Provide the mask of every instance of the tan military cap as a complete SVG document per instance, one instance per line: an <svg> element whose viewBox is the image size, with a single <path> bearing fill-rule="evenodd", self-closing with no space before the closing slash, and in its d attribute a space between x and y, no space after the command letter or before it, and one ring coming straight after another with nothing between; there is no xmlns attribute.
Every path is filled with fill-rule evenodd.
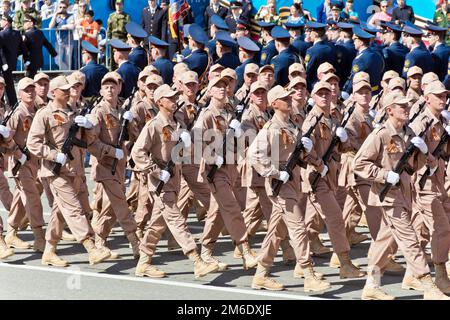
<svg viewBox="0 0 450 320"><path fill-rule="evenodd" d="M154 92L154 101L156 102L162 98L165 97L172 97L178 94L178 92L174 90L171 89L169 85L165 84L163 84L163 85L157 88Z"/></svg>
<svg viewBox="0 0 450 320"><path fill-rule="evenodd" d="M80 84L84 85L85 81L85 77L84 74L78 71L74 72L68 76L67 75L67 80L71 86L74 86L76 84Z"/></svg>
<svg viewBox="0 0 450 320"><path fill-rule="evenodd" d="M67 90L71 88L73 86L67 81L66 77L61 75L51 80L50 83L49 90L52 91L56 89L65 90ZM33 84L34 86L34 81Z"/></svg>
<svg viewBox="0 0 450 320"><path fill-rule="evenodd" d="M23 90L30 86L35 86L33 79L32 79L28 77L23 77L18 83L18 90Z"/></svg>
<svg viewBox="0 0 450 320"><path fill-rule="evenodd" d="M138 80L142 80L143 78L147 77L151 74L153 73L148 69L143 68L145 69L141 71L138 76Z"/></svg>
<svg viewBox="0 0 450 320"><path fill-rule="evenodd" d="M173 68L174 72L177 72L181 70L188 71L189 69L186 63L181 62L176 64L175 64ZM155 69L157 68L153 66Z"/></svg>
<svg viewBox="0 0 450 320"><path fill-rule="evenodd" d="M229 80L227 78L220 76L217 77L211 80L210 81L208 85L208 90L210 89L216 85L220 82L222 81L225 82L228 86Z"/></svg>
<svg viewBox="0 0 450 320"><path fill-rule="evenodd" d="M424 95L435 94L448 93L448 91L445 86L441 81L433 81L426 87L424 91Z"/></svg>
<svg viewBox="0 0 450 320"><path fill-rule="evenodd" d="M361 81L359 82L353 86L353 93L357 92L361 89L365 87L367 87L371 92L371 86L369 82Z"/></svg>
<svg viewBox="0 0 450 320"><path fill-rule="evenodd" d="M362 71L355 74L353 78L352 83L354 86L357 83L361 81L369 82L370 84L370 77L368 73Z"/></svg>
<svg viewBox="0 0 450 320"><path fill-rule="evenodd" d="M199 82L198 75L196 72L192 71L188 71L184 73L180 79L181 82L185 84L188 83L197 83Z"/></svg>
<svg viewBox="0 0 450 320"><path fill-rule="evenodd" d="M322 89L326 89L330 91L331 91L331 86L328 82L322 81L320 81L315 84L311 93L312 95L316 93L320 90Z"/></svg>
<svg viewBox="0 0 450 320"><path fill-rule="evenodd" d="M334 78L335 79L339 82L340 80L340 78L336 75L333 73L328 73L326 74L325 74L321 80L322 81L328 82L329 81Z"/></svg>
<svg viewBox="0 0 450 320"><path fill-rule="evenodd" d="M237 75L235 71L236 70L234 70L230 68L225 68L227 69L222 70L221 75L221 77L225 77L226 76L234 79L237 80Z"/></svg>
<svg viewBox="0 0 450 320"><path fill-rule="evenodd" d="M423 71L420 67L416 66L414 66L410 68L409 69L407 73L407 77L410 77L417 74L423 75Z"/></svg>
<svg viewBox="0 0 450 320"><path fill-rule="evenodd" d="M288 73L289 75L293 73L294 72L299 72L303 73L307 71L305 70L304 66L300 63L293 63L293 64L289 66Z"/></svg>
<svg viewBox="0 0 450 320"><path fill-rule="evenodd" d="M399 74L395 71L394 70L390 70L388 71L383 74L382 81L384 81L389 80L396 77L399 77Z"/></svg>
<svg viewBox="0 0 450 320"><path fill-rule="evenodd" d="M143 71L148 72L148 74L155 73L153 74L158 74L159 76L159 72L158 70L155 66L151 65L149 65L145 67ZM186 66L187 71L188 70L186 65L183 63L182 65ZM175 65L173 69L174 69L174 73L175 71L175 67L178 65ZM180 68L179 66L178 68Z"/></svg>
<svg viewBox="0 0 450 320"><path fill-rule="evenodd" d="M423 75L421 83L422 85L426 85L434 81L440 80L439 79L436 73L432 72L428 72Z"/></svg>
<svg viewBox="0 0 450 320"><path fill-rule="evenodd" d="M286 90L286 89L279 85L278 85L274 87L268 92L268 102L270 106L274 101L275 101L278 99L282 99L287 97L292 93L290 90Z"/></svg>
<svg viewBox="0 0 450 320"><path fill-rule="evenodd" d="M259 66L257 64L253 63L249 63L245 66L244 73L244 74L253 73L258 74L259 72Z"/></svg>
<svg viewBox="0 0 450 320"><path fill-rule="evenodd" d="M255 81L255 82L251 84L250 91L250 93L252 93L259 89L263 89L267 91L268 91L268 90L267 86L263 83L259 81Z"/></svg>
<svg viewBox="0 0 450 320"><path fill-rule="evenodd" d="M225 67L219 64L216 64L212 65L209 71L210 72L219 72L219 70L221 71L225 69Z"/></svg>
<svg viewBox="0 0 450 320"><path fill-rule="evenodd" d="M266 64L268 65L265 65L261 67L260 66L259 73L265 72L263 71L270 70L273 74L274 72L274 66L270 64Z"/></svg>
<svg viewBox="0 0 450 320"><path fill-rule="evenodd" d="M330 71L334 72L332 73L336 72L336 70L333 65L327 62L324 62L319 66L317 70L317 74L321 73L325 73Z"/></svg>
<svg viewBox="0 0 450 320"><path fill-rule="evenodd" d="M395 104L407 104L411 101L410 98L409 98L405 96L401 93L395 92L390 92L384 97L383 102L385 108Z"/></svg>
<svg viewBox="0 0 450 320"><path fill-rule="evenodd" d="M405 90L406 86L406 83L404 79L400 77L397 77L390 80L388 85L388 89L391 91L394 89L399 87Z"/></svg>
<svg viewBox="0 0 450 320"><path fill-rule="evenodd" d="M4 85L6 85L4 78L0 76L0 83Z"/></svg>
<svg viewBox="0 0 450 320"><path fill-rule="evenodd" d="M45 79L49 81L50 81L50 77L45 73L41 72L35 75L33 80L35 81L33 82L37 82L41 80L41 79Z"/></svg>
<svg viewBox="0 0 450 320"><path fill-rule="evenodd" d="M305 85L305 86L307 85L306 80L302 77L298 76L294 78L290 81L290 82L287 88L290 90L294 88L297 84L301 83Z"/></svg>
<svg viewBox="0 0 450 320"><path fill-rule="evenodd" d="M108 72L102 79L101 83L102 85L107 81L112 81L116 83L117 84L119 84L119 81L123 81L119 73L112 71L114 72Z"/></svg>
<svg viewBox="0 0 450 320"><path fill-rule="evenodd" d="M146 86L150 84L155 84L159 86L163 85L164 83L163 78L161 76L154 74L150 74L146 79L145 84Z"/></svg>

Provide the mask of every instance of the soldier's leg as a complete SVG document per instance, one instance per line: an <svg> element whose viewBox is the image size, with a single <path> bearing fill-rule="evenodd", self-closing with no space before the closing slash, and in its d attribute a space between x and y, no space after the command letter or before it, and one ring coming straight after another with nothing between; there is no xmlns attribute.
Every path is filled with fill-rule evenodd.
<svg viewBox="0 0 450 320"><path fill-rule="evenodd" d="M367 184L362 184L354 188L354 192L359 203L366 217L369 229L372 239L376 239L377 235L379 231L381 222L382 212L379 207L376 207L368 205L368 200L371 186Z"/></svg>
<svg viewBox="0 0 450 320"><path fill-rule="evenodd" d="M194 198L194 194L187 184L187 183L183 176L180 181L180 190L177 205L179 208L183 216L187 218L189 211L193 204Z"/></svg>
<svg viewBox="0 0 450 320"><path fill-rule="evenodd" d="M147 223L150 219L153 208L153 201L154 203L153 195L148 192L147 176L141 175L139 179L138 203L135 214L135 220L137 224L137 232L139 237L142 238L143 234L144 234Z"/></svg>
<svg viewBox="0 0 450 320"><path fill-rule="evenodd" d="M49 207L51 208L53 207L54 197L51 191L47 177L39 177L38 180L42 187L47 199Z"/></svg>
<svg viewBox="0 0 450 320"><path fill-rule="evenodd" d="M138 204L139 195L140 187L140 180L139 182L140 177L140 173L133 171L131 171L131 179L127 195L127 200L126 198L129 207L132 212L135 212L137 208Z"/></svg>
<svg viewBox="0 0 450 320"><path fill-rule="evenodd" d="M336 191L336 197L335 195L336 200L338 203L341 209L345 208L344 207L345 202L347 197L347 192L348 192L347 188L342 186L338 186L337 190Z"/></svg>
<svg viewBox="0 0 450 320"><path fill-rule="evenodd" d="M193 194L193 198L198 201L199 201L206 211L209 209L211 196L211 191L207 184L203 183L197 182L197 178L199 169L199 165L184 165L182 171L183 177L188 187ZM180 193L179 201L181 201L181 191Z"/></svg>
<svg viewBox="0 0 450 320"><path fill-rule="evenodd" d="M259 199L256 188L252 187L249 187L246 194L246 205L245 209L242 213L249 237L251 237L255 235L261 222L263 217L262 206ZM271 204L266 194L267 201L268 199L270 204L269 208L271 208ZM265 219L268 221L268 217ZM270 212L269 215L270 218Z"/></svg>
<svg viewBox="0 0 450 320"><path fill-rule="evenodd" d="M9 187L8 182L4 174L4 172L0 167L0 200L7 211L9 211L10 210L13 197L13 195L10 190Z"/></svg>

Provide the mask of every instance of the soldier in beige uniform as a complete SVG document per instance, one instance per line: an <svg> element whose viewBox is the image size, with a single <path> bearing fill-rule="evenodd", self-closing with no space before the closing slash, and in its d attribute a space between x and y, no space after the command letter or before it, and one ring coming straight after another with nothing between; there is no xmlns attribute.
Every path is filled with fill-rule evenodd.
<svg viewBox="0 0 450 320"><path fill-rule="evenodd" d="M165 273L151 264L151 259L155 252L157 243L167 226L185 253L194 263L194 271L195 277L202 277L209 273L217 271L218 267L217 263L205 262L199 255L194 241L187 227L186 221L176 204L180 181L180 164L175 164L169 171L165 169L170 160L176 161L180 159L172 159L172 150L177 144L177 125L172 116L176 107L176 98L177 92L170 89L169 85L163 85L154 91L154 99L160 110L157 116L148 122L139 136L132 151L132 156L139 170L148 174L149 188L155 200L153 213L147 230L140 246L140 258L135 271L137 276L164 277ZM185 147L189 147L191 143L191 136L185 131L179 135ZM154 193L159 183L164 183L161 194Z"/></svg>
<svg viewBox="0 0 450 320"><path fill-rule="evenodd" d="M252 83L256 82L258 80L259 68L257 64L253 63L250 63L245 66L244 73L244 83L237 91L235 95L236 99L240 101L244 98L249 91Z"/></svg>
<svg viewBox="0 0 450 320"><path fill-rule="evenodd" d="M374 130L365 141L357 153L354 160L354 171L360 178L371 180L372 184L368 200L369 205L381 207L383 213L382 220L382 225L375 241L371 244L368 268L368 277L362 295L362 299L388 300L395 299L381 290L381 277L388 262L391 251L389 244L392 235L405 257L408 267L416 278L421 282L425 299L449 299L433 283L423 250L420 246L410 220L412 192L411 187L411 178L407 171L416 170L427 164L432 167L436 167L436 161L428 152L428 148L422 138L415 136L414 132L404 124L408 121L409 98L397 93L390 93L385 98L385 107L389 119L379 128ZM393 169L411 142L417 148L408 162L408 170L404 170L401 175L393 171ZM385 183L393 185L382 202L379 197L380 191Z"/></svg>
<svg viewBox="0 0 450 320"><path fill-rule="evenodd" d="M432 260L434 264L436 273L436 285L444 293L450 293L450 281L447 274L445 265L448 260L448 255L450 251L450 222L447 216L447 211L450 207L450 200L445 191L444 185L445 175L445 164L444 159L448 159L450 144L447 142L440 157L436 159L438 166L432 167L426 166L415 173L413 177L416 205L420 215L431 236L431 244ZM423 130L427 122L434 120L433 125L423 138L431 152L435 150L444 133L450 134L450 126L446 120L441 116L441 112L444 110L448 92L440 81L435 81L428 85L425 92L426 108L415 120L410 126L416 134ZM422 190L419 185L419 181L427 169L433 174L427 180Z"/></svg>
<svg viewBox="0 0 450 320"><path fill-rule="evenodd" d="M409 69L408 68L407 77L407 86L408 88L406 96L411 99L411 104L413 104L419 99L422 94L421 87L421 81L423 76L423 72L421 68L417 66L414 66Z"/></svg>
<svg viewBox="0 0 450 320"><path fill-rule="evenodd" d="M300 170L296 166L292 172L284 171L279 167L287 162L297 143L299 131L295 124L289 121L291 114L291 92L278 85L268 92L268 102L275 111L273 118L267 122L260 131L248 150L249 161L254 169L265 179L265 190L272 204L272 210L269 221L268 230L261 247L257 269L252 281L252 289L283 290L284 286L268 276L281 239L288 234L295 253L297 264L302 270L305 277L304 291L322 291L329 288L330 284L322 280L315 274L310 256L309 244L303 214L300 208ZM305 160L313 145L311 139L302 136L301 140L304 150L301 159ZM278 195L273 195L272 184L277 180L281 180L283 184ZM314 163L320 165L320 160Z"/></svg>
<svg viewBox="0 0 450 320"><path fill-rule="evenodd" d="M201 159L198 182L207 182L212 194L210 207L206 218L202 241L202 258L208 262L218 261L213 256L213 248L224 225L230 234L234 245L240 246L245 269L255 267L257 262L251 251L244 221L239 205L232 191L237 174L235 160L234 146L227 146L226 153L229 163L225 164L223 154L226 150L221 150L223 138L229 128L233 129L235 137L239 138L242 133L241 125L239 121L233 118L234 111L230 105L226 104L226 93L228 82L226 78L218 77L209 82L208 90L210 91L211 99L210 105L202 114L195 126L201 133L201 139L203 155ZM206 176L214 165L218 167L217 171L212 181L208 181ZM219 266L222 271L227 265L220 262ZM213 143L211 137L212 133L214 136Z"/></svg>
<svg viewBox="0 0 450 320"><path fill-rule="evenodd" d="M119 91L119 82L115 72L110 72L103 77L102 82L101 93L103 100L97 106L89 116L88 119L93 128L86 130L88 141L88 149L94 159L92 170L92 176L94 181L101 184L102 204L94 229L96 236L96 246L105 250L109 250L106 246L106 240L110 232L116 221L118 221L124 231L126 236L132 247L134 257L138 259L139 251L139 240L136 234L137 225L126 203L124 180L126 161L126 148L116 146L121 126L121 119L127 119L128 125L134 118L133 114L129 111L124 112L120 118L120 111L117 104ZM112 166L115 158L117 161L117 168L115 174L112 173Z"/></svg>
<svg viewBox="0 0 450 320"><path fill-rule="evenodd" d="M289 66L288 73L289 80L292 81L294 78L299 77L306 79L306 70L302 63L294 63L293 64Z"/></svg>
<svg viewBox="0 0 450 320"><path fill-rule="evenodd" d="M336 70L333 65L327 62L325 62L320 65L319 66L317 70L317 77L319 81L323 79L325 75L330 74L328 73L335 74L336 72Z"/></svg>
<svg viewBox="0 0 450 320"><path fill-rule="evenodd" d="M264 84L267 88L272 88L275 82L275 75L274 77L275 70L273 65L269 64L270 65L265 65L260 67L258 77L258 81L259 81Z"/></svg>
<svg viewBox="0 0 450 320"><path fill-rule="evenodd" d="M68 106L70 84L66 80L64 76L58 76L51 81L50 88L54 99L48 106L38 110L31 125L27 141L27 147L34 156L41 159L43 168L41 173L43 177L47 177L50 184L51 190L55 197L51 216L47 227L45 251L42 257L42 264L62 267L67 266L67 262L56 255L56 246L61 237L65 221L78 241L84 245L89 255L89 263L94 264L99 263L110 256L106 251L96 250L93 238L94 233L84 212L79 196L80 188L84 171L82 163L82 152L79 147L74 146L71 151L74 159L70 160L66 154L59 151L67 137L75 115ZM53 171L54 164L61 164L60 174L56 175ZM76 138L84 140L79 132Z"/></svg>
<svg viewBox="0 0 450 320"><path fill-rule="evenodd" d="M41 72L35 75L33 79L35 84L36 92L36 101L35 99L38 109L39 109L46 106L47 105L49 101L48 97L50 80L49 76L45 73Z"/></svg>
<svg viewBox="0 0 450 320"><path fill-rule="evenodd" d="M396 93L404 95L406 94L406 83L404 79L400 77L395 77L391 79L390 79L382 97L378 105L380 111L376 113L376 117L374 119L374 127L376 128L380 127L383 122L387 120L387 117L384 100L389 93Z"/></svg>
<svg viewBox="0 0 450 320"><path fill-rule="evenodd" d="M26 77L20 80L18 84L18 89L20 100L21 101L7 124L11 132L10 141L8 148L12 155L9 162L9 166L12 170L18 160L22 164L14 178L16 187L13 193L13 198L8 218L9 229L5 239L7 245L11 247L24 249L29 248L29 244L18 238L17 233L19 227L24 217L23 207L32 228L35 239L33 247L36 251L44 252L45 242L43 227L44 223L42 202L41 204L39 186L37 181L38 159L32 154L28 155L25 148L29 131L36 111L36 106L34 102L36 95L34 81Z"/></svg>
<svg viewBox="0 0 450 320"><path fill-rule="evenodd" d="M335 253L336 253L340 263L340 278L348 278L361 277L365 274L354 266L349 257L350 247L346 236L345 227L342 215L342 211L336 199L335 194L337 185L338 163L333 155L327 164L322 164L321 159L326 151L329 147L334 135L338 137L340 141L334 153L347 151L350 147L346 130L340 126L331 116L331 87L328 82L319 81L314 87L311 95L315 102L314 107L307 116L303 124L302 131L306 133L313 124L313 119L322 113L325 115L312 133L311 138L314 143L314 147L311 152L312 156L320 159L320 166L313 166L308 164L307 169L302 172L304 191L308 193L308 197L306 213L306 226L310 225L316 214L319 214L324 221ZM319 174L317 189L313 192L311 184L313 180Z"/></svg>
<svg viewBox="0 0 450 320"><path fill-rule="evenodd" d="M438 76L433 72L429 72L425 74L424 74L421 81L421 91L423 92L425 91L427 86L432 82L437 81L439 80ZM423 95L421 95L418 100L414 103L412 105L410 112L409 111L410 118L415 114L421 110L423 111L425 106L425 99Z"/></svg>

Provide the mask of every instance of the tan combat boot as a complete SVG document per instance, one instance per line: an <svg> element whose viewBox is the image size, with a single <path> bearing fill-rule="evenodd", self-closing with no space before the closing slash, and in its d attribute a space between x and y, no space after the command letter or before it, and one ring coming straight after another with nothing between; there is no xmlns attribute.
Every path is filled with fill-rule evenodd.
<svg viewBox="0 0 450 320"><path fill-rule="evenodd" d="M216 258L213 255L212 250L214 245L208 244L207 246L203 245L201 251L201 257L205 262L210 263L215 263L217 264L219 268L218 271L225 271L228 267L229 266L225 263L221 262Z"/></svg>
<svg viewBox="0 0 450 320"><path fill-rule="evenodd" d="M421 283L424 290L424 300L450 300L450 297L446 296L435 284L432 279L431 275L427 274L428 275L423 276L419 279Z"/></svg>
<svg viewBox="0 0 450 320"><path fill-rule="evenodd" d="M139 259L139 255L140 249L139 251L140 242L135 232L133 232L128 234L127 233L127 238L131 246L133 252L133 256L135 260Z"/></svg>
<svg viewBox="0 0 450 320"><path fill-rule="evenodd" d="M443 264L435 264L435 283L437 287L438 287L440 291L446 294L450 294L450 280L448 276L446 268L445 263L441 263Z"/></svg>
<svg viewBox="0 0 450 320"><path fill-rule="evenodd" d="M359 233L353 230L350 235L350 237L349 242L351 246L356 245L370 239L367 235Z"/></svg>
<svg viewBox="0 0 450 320"><path fill-rule="evenodd" d="M256 255L251 249L249 243L246 241L239 245L239 246L242 253L243 264L244 270L250 269L255 267L258 263L257 258L256 260Z"/></svg>
<svg viewBox="0 0 450 320"><path fill-rule="evenodd" d="M331 287L330 283L324 281L318 277L317 276L311 264L303 268L302 266L302 269L305 277L304 284L304 291L307 292L314 292L323 291L328 289Z"/></svg>
<svg viewBox="0 0 450 320"><path fill-rule="evenodd" d="M165 277L165 272L158 269L155 266L151 265L151 259L145 252L141 251L140 250L138 263L136 267L135 275L141 277L161 278Z"/></svg>
<svg viewBox="0 0 450 320"><path fill-rule="evenodd" d="M266 268L258 262L255 274L252 280L252 285L251 285L253 289L264 289L272 291L279 291L284 290L284 286L275 280L271 278L268 277L268 268Z"/></svg>
<svg viewBox="0 0 450 320"><path fill-rule="evenodd" d="M32 230L34 235L35 241L34 239L33 249L36 251L40 252L44 252L46 243L44 232L41 226L37 228L33 228Z"/></svg>
<svg viewBox="0 0 450 320"><path fill-rule="evenodd" d="M236 259L242 259L242 254L239 248L239 246L235 246L235 251L234 249L233 257Z"/></svg>
<svg viewBox="0 0 450 320"><path fill-rule="evenodd" d="M303 270L301 266L297 263L295 266L294 272L293 275L294 278L299 278L301 279L305 277L304 271ZM322 273L316 272L314 270L315 277L320 280L323 280L324 276Z"/></svg>
<svg viewBox="0 0 450 320"><path fill-rule="evenodd" d="M358 278L363 277L365 276L365 272L363 272L351 262L348 252L344 252L346 253L337 254L338 257L340 262L341 267L340 268L340 277L341 279L350 278Z"/></svg>
<svg viewBox="0 0 450 320"><path fill-rule="evenodd" d="M378 287L373 288L366 286L365 286L362 293L361 299L364 300L394 300L395 298L396 297L387 294Z"/></svg>
<svg viewBox="0 0 450 320"><path fill-rule="evenodd" d="M3 237L4 236L0 234L0 259L5 259L13 255L14 255L14 250L8 247L5 242Z"/></svg>
<svg viewBox="0 0 450 320"><path fill-rule="evenodd" d="M283 263L286 265L291 265L295 263L296 261L295 253L288 239L283 239L282 241L281 239L280 246L281 248L283 253L282 258L283 256Z"/></svg>
<svg viewBox="0 0 450 320"><path fill-rule="evenodd" d="M333 253L330 260L329 265L330 267L335 268L340 268L341 265L340 262L338 255L335 253ZM355 262L354 261L353 265L358 268L360 267L359 263Z"/></svg>
<svg viewBox="0 0 450 320"><path fill-rule="evenodd" d="M110 252L109 250L105 250L102 248L97 248L95 245L94 241L91 239L87 239L82 242L82 243L86 250L87 250L89 258L89 262L91 265L98 264L102 262L110 257Z"/></svg>
<svg viewBox="0 0 450 320"><path fill-rule="evenodd" d="M44 251L41 262L44 265L50 265L58 267L64 267L68 266L68 262L60 258L56 253L56 245L53 245L48 242L46 242L45 250Z"/></svg>
<svg viewBox="0 0 450 320"><path fill-rule="evenodd" d="M62 231L62 235L61 239L65 241L72 242L76 242L76 240L75 236L71 233L65 230Z"/></svg>
<svg viewBox="0 0 450 320"><path fill-rule="evenodd" d="M13 228L12 229L11 225L5 237L5 243L6 243L8 247L12 248L21 249L28 249L31 247L29 243L22 240L17 236L17 230Z"/></svg>
<svg viewBox="0 0 450 320"><path fill-rule="evenodd" d="M398 273L405 272L405 268L400 264L398 263L391 257L388 262L385 268L385 272L389 272Z"/></svg>
<svg viewBox="0 0 450 320"><path fill-rule="evenodd" d="M360 220L358 224L359 227L364 227L368 228L368 224L367 219L364 213L363 213Z"/></svg>
<svg viewBox="0 0 450 320"><path fill-rule="evenodd" d="M120 257L119 253L116 252L109 249L106 245L106 240L102 238L96 234L95 237L95 244L96 248L104 251L109 252L109 259L111 260L115 260L120 258Z"/></svg>
<svg viewBox="0 0 450 320"><path fill-rule="evenodd" d="M319 256L331 253L332 251L332 249L325 247L320 240L319 237L312 237L314 238L310 239L310 246L311 254L314 256Z"/></svg>
<svg viewBox="0 0 450 320"><path fill-rule="evenodd" d="M402 281L402 289L406 290L410 290L423 291L422 285L420 281L415 277L411 274L405 274Z"/></svg>
<svg viewBox="0 0 450 320"><path fill-rule="evenodd" d="M192 250L191 252L187 253L187 257L188 256L190 260L194 262L194 272L195 278L198 278L206 276L207 274L215 272L219 270L219 267L217 263L213 262L206 262L201 258L196 250Z"/></svg>

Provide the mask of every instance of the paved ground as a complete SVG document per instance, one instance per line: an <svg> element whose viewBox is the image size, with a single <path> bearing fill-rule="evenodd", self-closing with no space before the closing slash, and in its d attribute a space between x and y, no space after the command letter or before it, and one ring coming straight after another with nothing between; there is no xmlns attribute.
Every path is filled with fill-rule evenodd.
<svg viewBox="0 0 450 320"><path fill-rule="evenodd" d="M134 276L136 261L132 259L131 251L120 228L116 228L108 241L111 248L121 254L121 260L110 261L91 267L87 262L87 256L82 245L63 241L58 248L59 255L70 262L71 266L67 268L46 267L40 264L41 255L30 250L16 250L16 254L4 262L0 262L0 299L173 299L177 300L196 299L252 300L259 299L359 299L366 279L340 280L338 269L329 268L329 257L315 258L316 270L323 273L332 285L331 290L323 294L307 294L303 292L303 280L292 278L293 266L284 266L281 260L281 253L276 259L271 274L286 286L286 290L282 292L273 292L252 290L250 286L254 270L244 271L242 267L242 261L233 258L233 249L229 235L220 239L216 251L218 258L231 266L226 272L209 275L201 280L194 280L192 263L179 251L168 252L165 239L160 241L156 255L153 260L155 264L167 273L167 277L163 279L138 278ZM384 275L383 284L386 291L402 299L422 299L419 292L402 290L400 286L402 275ZM367 266L366 254L370 242L366 241L352 248L351 256L365 270ZM200 233L203 224L190 217L189 225L192 233ZM24 231L19 233L23 240L32 241L33 237L31 231ZM254 240L254 248L259 249L264 234L258 234ZM46 199L43 199L46 222L49 211ZM326 234L322 234L326 246L331 246ZM6 212L3 208L0 212L4 222L6 220ZM357 230L368 234L368 230L360 228ZM399 256L398 261L404 264L403 258ZM93 183L89 181L90 191Z"/></svg>

